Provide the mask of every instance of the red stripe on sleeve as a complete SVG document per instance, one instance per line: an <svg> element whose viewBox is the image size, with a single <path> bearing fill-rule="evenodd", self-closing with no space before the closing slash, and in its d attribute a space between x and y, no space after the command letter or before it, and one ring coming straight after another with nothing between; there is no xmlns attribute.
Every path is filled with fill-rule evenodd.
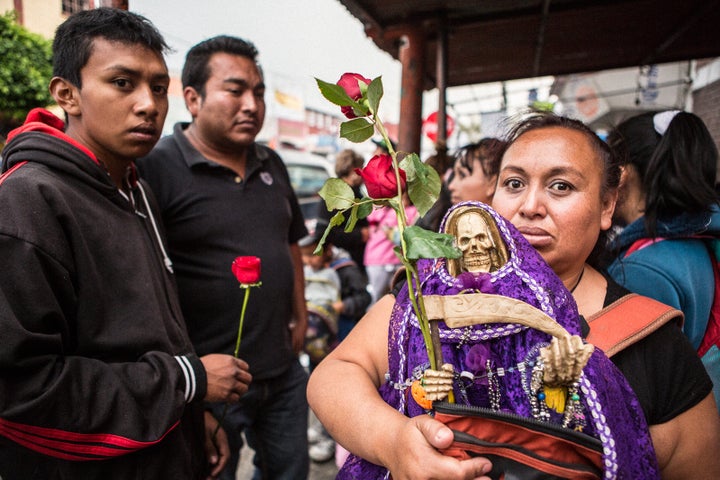
<svg viewBox="0 0 720 480"><path fill-rule="evenodd" d="M168 433L178 426L179 420L156 441L141 442L113 434L85 434L16 423L0 418L0 433L11 440L30 449L46 455L69 460L98 460L121 456L156 444L162 441Z"/></svg>

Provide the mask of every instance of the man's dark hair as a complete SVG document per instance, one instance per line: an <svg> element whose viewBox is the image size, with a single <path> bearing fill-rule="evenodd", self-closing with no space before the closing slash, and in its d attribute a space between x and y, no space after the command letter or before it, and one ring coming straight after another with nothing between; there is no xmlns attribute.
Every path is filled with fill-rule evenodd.
<svg viewBox="0 0 720 480"><path fill-rule="evenodd" d="M208 64L212 55L216 53L223 53L245 57L255 62L262 76L262 71L260 66L257 62L258 51L254 44L241 38L224 35L220 35L203 41L192 47L187 54L184 66L182 72L182 80L183 88L190 87L194 88L203 98L205 94L205 86L207 81L211 74Z"/></svg>
<svg viewBox="0 0 720 480"><path fill-rule="evenodd" d="M169 48L161 34L149 20L142 16L125 10L104 7L79 12L72 15L57 28L53 44L53 75L64 79L81 89L81 70L87 63L92 53L94 39L100 37L110 41L131 45L139 44L162 56Z"/></svg>

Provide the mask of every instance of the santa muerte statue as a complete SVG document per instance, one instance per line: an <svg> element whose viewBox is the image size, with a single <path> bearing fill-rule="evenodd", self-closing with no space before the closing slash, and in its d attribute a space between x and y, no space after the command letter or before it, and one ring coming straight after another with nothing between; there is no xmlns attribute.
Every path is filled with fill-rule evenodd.
<svg viewBox="0 0 720 480"><path fill-rule="evenodd" d="M659 478L652 444L639 402L621 373L603 353L582 341L582 324L573 297L553 271L515 228L485 204L469 202L453 206L446 215L440 230L453 235L463 256L456 259L437 258L418 261L418 273L439 367L431 369L419 322L409 300L407 285L397 289L389 330L389 370L380 392L385 401L407 416L431 414L455 430L456 442L446 453L457 456L479 455L491 458L494 467L490 477L515 474L519 478ZM388 471L354 456L349 458L337 478L384 478Z"/></svg>

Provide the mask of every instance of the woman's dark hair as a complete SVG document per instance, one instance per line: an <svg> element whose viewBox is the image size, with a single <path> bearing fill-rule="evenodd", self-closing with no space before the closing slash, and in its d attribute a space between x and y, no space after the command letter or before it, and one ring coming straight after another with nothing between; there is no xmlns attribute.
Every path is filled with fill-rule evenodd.
<svg viewBox="0 0 720 480"><path fill-rule="evenodd" d="M479 160L483 172L486 177L491 178L498 175L500 166L501 156L505 146L505 142L497 138L485 137L478 142L466 145L460 148L455 155L455 161L472 173L474 166L474 160Z"/></svg>
<svg viewBox="0 0 720 480"><path fill-rule="evenodd" d="M220 35L201 42L192 47L187 53L181 77L183 88L188 87L193 87L203 98L205 94L205 85L211 74L210 70L208 66L211 56L216 53L225 53L245 57L255 62L261 74L263 73L260 66L257 62L258 51L254 44L241 38L224 35Z"/></svg>
<svg viewBox="0 0 720 480"><path fill-rule="evenodd" d="M657 236L657 221L683 213L697 213L706 211L718 201L715 186L718 151L710 134L702 120L696 115L686 112L676 112L663 134L656 132L655 121L658 115L673 115L669 112L660 113L653 112L630 118L618 125L608 138L609 143L618 150L619 156L636 168L641 180L645 198L644 218L646 230L651 237Z"/></svg>
<svg viewBox="0 0 720 480"><path fill-rule="evenodd" d="M72 15L57 28L53 42L53 76L61 77L77 87L82 88L80 71L87 64L92 52L94 39L100 37L109 41L118 42L128 45L142 45L162 57L169 48L161 34L149 20L138 14L119 9L103 7L78 12Z"/></svg>
<svg viewBox="0 0 720 480"><path fill-rule="evenodd" d="M659 143L660 135L654 130L653 123L653 118L657 112L648 112L631 118L622 122L614 129L610 133L607 138L608 145L615 150L622 165L631 164L635 166L641 179L644 179L648 164L653 152Z"/></svg>
<svg viewBox="0 0 720 480"><path fill-rule="evenodd" d="M506 137L507 143L502 152L502 156L511 145L526 133L543 128L557 127L576 131L584 135L590 145L597 154L603 165L603 175L601 189L601 194L604 195L617 190L620 182L621 172L621 164L620 160L613 150L591 129L582 122L578 120L560 116L550 112L538 111L520 113L519 119L509 131ZM604 266L610 258L607 247L609 240L608 231L601 230L596 243L586 262L599 269Z"/></svg>

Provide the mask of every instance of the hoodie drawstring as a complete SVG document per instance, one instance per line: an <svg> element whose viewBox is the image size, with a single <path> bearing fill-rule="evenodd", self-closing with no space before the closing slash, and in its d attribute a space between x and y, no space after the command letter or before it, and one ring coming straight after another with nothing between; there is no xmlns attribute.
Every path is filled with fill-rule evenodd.
<svg viewBox="0 0 720 480"><path fill-rule="evenodd" d="M166 268L172 275L174 272L171 261L165 249L154 217L145 193L141 183L137 182L137 186L140 192L153 228L158 244L163 256L163 260Z"/></svg>

